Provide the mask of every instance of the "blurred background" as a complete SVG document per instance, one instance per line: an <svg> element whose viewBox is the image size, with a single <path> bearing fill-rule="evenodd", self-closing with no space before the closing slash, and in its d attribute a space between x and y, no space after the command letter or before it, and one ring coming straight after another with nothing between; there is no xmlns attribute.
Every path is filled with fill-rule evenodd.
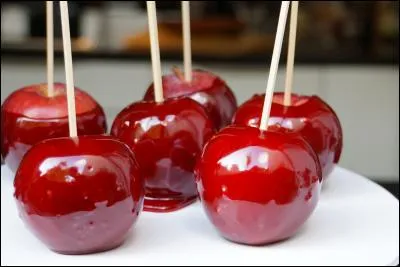
<svg viewBox="0 0 400 267"><path fill-rule="evenodd" d="M300 1L295 67L294 90L299 93L319 95L335 109L342 123L344 134L344 150L340 165L364 175L382 184L398 196L399 176L399 48L399 1ZM74 74L76 85L92 94L105 107L110 125L118 112L129 103L139 100L151 81L150 53L145 1L69 1L71 30L73 41ZM236 94L239 104L265 88L281 1L191 1L193 66L213 71L225 79ZM1 102L14 90L26 85L45 81L45 2L11 1L1 1ZM173 65L182 66L182 47L180 1L157 1L160 46L163 72L168 74ZM64 82L61 33L58 4L55 0L55 46L56 52L55 79ZM286 55L284 46L276 90L283 90Z"/></svg>
<svg viewBox="0 0 400 267"><path fill-rule="evenodd" d="M296 57L298 61L310 63L352 62L398 62L398 44L399 40L398 17L399 1L303 1L299 8L298 38ZM272 50L280 5L280 1L193 1L191 9L192 23L193 55L198 58L211 60L250 61L259 61L265 63ZM90 53L94 56L100 54L115 56L137 56L148 57L149 48L145 1L131 1L127 2L113 1L70 1L71 33L74 38L74 48L76 52ZM43 51L43 39L45 35L45 12L44 1L2 1L1 6L1 26L2 48L14 51ZM159 34L161 50L164 56L171 59L180 58L182 45L181 26L180 1L158 1ZM61 38L61 31L58 4L55 0L55 36ZM62 50L61 42L58 42L57 49Z"/></svg>

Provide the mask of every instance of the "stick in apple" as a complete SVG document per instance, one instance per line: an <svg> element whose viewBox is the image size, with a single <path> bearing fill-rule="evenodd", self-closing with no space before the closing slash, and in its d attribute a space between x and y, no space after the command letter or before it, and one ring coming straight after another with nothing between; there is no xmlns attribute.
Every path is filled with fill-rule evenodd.
<svg viewBox="0 0 400 267"><path fill-rule="evenodd" d="M286 70L285 88L284 97L284 106L290 106L291 102L291 95L293 84L293 78L294 60L296 40L297 23L298 11L298 1L291 1L291 7L290 26L289 33L288 50Z"/></svg>
<svg viewBox="0 0 400 267"><path fill-rule="evenodd" d="M289 5L290 1L282 1L275 40L270 68L267 84L266 92L264 101L262 114L260 126L260 130L265 131L267 130L273 94L275 85L282 45L284 35L285 27Z"/></svg>
<svg viewBox="0 0 400 267"><path fill-rule="evenodd" d="M148 24L150 36L151 52L152 68L153 74L154 88L155 102L159 103L164 101L162 83L161 69L160 56L159 46L158 33L155 1L146 1L147 6L148 20Z"/></svg>
<svg viewBox="0 0 400 267"><path fill-rule="evenodd" d="M187 82L191 82L192 78L192 68L191 47L191 43L190 22L190 2L188 1L182 1L182 16L183 32L184 64L184 73L185 81Z"/></svg>
<svg viewBox="0 0 400 267"><path fill-rule="evenodd" d="M46 1L46 32L47 38L46 36L47 50L47 91L48 97L53 97L54 95L54 40L53 7L53 1Z"/></svg>
<svg viewBox="0 0 400 267"><path fill-rule="evenodd" d="M63 45L64 57L65 73L66 77L67 99L68 109L69 129L70 137L76 137L77 135L76 115L75 106L74 83L73 77L72 56L71 48L70 29L69 22L68 5L68 1L60 1L61 22L62 26L62 33Z"/></svg>

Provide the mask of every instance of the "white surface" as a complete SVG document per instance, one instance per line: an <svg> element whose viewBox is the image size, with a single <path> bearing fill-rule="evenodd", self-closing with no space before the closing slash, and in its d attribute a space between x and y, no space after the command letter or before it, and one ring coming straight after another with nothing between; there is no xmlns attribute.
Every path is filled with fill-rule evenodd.
<svg viewBox="0 0 400 267"><path fill-rule="evenodd" d="M381 181L398 181L399 173L399 72L398 66L342 66L338 65L314 66L295 65L293 91L304 94L318 94L334 108L338 115L343 127L344 137L344 148L340 165L368 177ZM127 105L142 98L144 92L151 80L151 62L126 61L84 60L74 60L74 74L75 84L92 94L106 110L108 121L111 122L119 111ZM265 62L265 66L237 65L230 66L218 64L200 65L193 62L195 68L203 68L215 72L226 80L235 93L240 104L254 94L265 90L268 73L268 66L269 62ZM14 90L25 85L46 81L45 61L21 59L12 62L1 59L1 102ZM55 70L55 81L65 81L62 61L56 61ZM277 90L283 90L285 75L284 65L278 72ZM182 61L170 62L162 62L163 73L168 73L173 65L182 66Z"/></svg>
<svg viewBox="0 0 400 267"><path fill-rule="evenodd" d="M217 234L207 219L199 204L196 204L177 212L165 214L143 213L124 245L114 250L104 253L81 256L63 256L50 251L28 232L18 217L12 195L12 177L9 171L2 167L1 192L1 266L10 265L128 265L213 265L297 265L345 265L372 266L397 265L399 253L399 202L389 192L365 178L341 168L336 168L322 193L321 200L315 212L298 234L287 241L268 246L254 247L239 245L226 241Z"/></svg>

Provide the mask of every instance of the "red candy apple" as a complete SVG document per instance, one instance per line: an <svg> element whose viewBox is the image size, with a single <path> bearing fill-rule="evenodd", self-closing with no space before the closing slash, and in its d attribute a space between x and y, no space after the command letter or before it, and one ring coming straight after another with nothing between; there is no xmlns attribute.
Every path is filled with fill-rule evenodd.
<svg viewBox="0 0 400 267"><path fill-rule="evenodd" d="M320 192L322 175L316 154L305 140L296 133L283 132L282 129L264 131L248 126L228 126L215 135L206 145L195 170L199 194L207 215L222 236L231 241L251 245L261 245L282 240L291 237L309 217L316 206Z"/></svg>
<svg viewBox="0 0 400 267"><path fill-rule="evenodd" d="M269 121L269 125L278 125L292 131L300 133L303 137L311 146L318 156L322 169L324 180L330 174L334 166L339 160L341 154L343 141L342 130L339 120L332 108L317 96L301 96L294 94L291 95L291 105L287 107L283 105L283 98L284 94L279 92L274 94ZM256 95L239 107L233 119L233 124L259 127L260 119L264 101L264 95Z"/></svg>
<svg viewBox="0 0 400 267"><path fill-rule="evenodd" d="M145 180L145 198L144 209L148 211L162 212L172 211L182 208L196 200L197 192L193 171L196 160L206 141L213 135L213 128L212 123L203 107L189 98L182 98L166 99L163 103L149 102L137 102L127 107L118 114L112 126L111 134L117 137L128 145L135 153L143 176Z"/></svg>
<svg viewBox="0 0 400 267"><path fill-rule="evenodd" d="M216 128L219 129L229 124L230 124L233 115L237 108L237 104L236 99L232 91L222 79L212 73L200 70L194 70L192 73L192 80L190 83L186 82L180 72L175 68L175 74L165 75L162 78L164 98L169 98L183 96L188 96L203 106L209 114ZM144 100L154 100L154 85L152 84L145 93Z"/></svg>
<svg viewBox="0 0 400 267"><path fill-rule="evenodd" d="M137 218L142 209L144 192L143 181L133 154L127 146L121 142L105 136L81 136L73 139L68 137L44 140L38 143L31 148L21 162L14 181L16 199L21 218L34 234L52 250L64 254L82 254L98 252L108 250L118 246L123 242L129 230Z"/></svg>
<svg viewBox="0 0 400 267"><path fill-rule="evenodd" d="M45 139L68 136L68 127L67 104L65 85L57 82L54 86L55 95L52 97L47 96L47 84L38 84L25 87L18 90L11 94L4 102L1 108L1 132L2 136L1 143L1 152L4 159L9 168L15 172L22 158L28 149L36 143ZM89 135L102 134L106 133L107 129L106 121L104 112L100 105L89 95L80 89L75 88L77 125L79 135Z"/></svg>

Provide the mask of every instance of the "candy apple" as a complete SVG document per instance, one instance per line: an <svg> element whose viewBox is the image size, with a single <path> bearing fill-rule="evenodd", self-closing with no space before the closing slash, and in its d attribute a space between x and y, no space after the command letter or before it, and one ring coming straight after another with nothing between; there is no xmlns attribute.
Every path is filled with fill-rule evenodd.
<svg viewBox="0 0 400 267"><path fill-rule="evenodd" d="M111 134L125 143L135 152L140 168L145 180L145 200L144 207L145 211L164 212L172 211L182 208L196 200L197 194L193 171L197 159L205 143L212 135L214 131L212 123L203 107L188 97L167 99L161 103L151 102L139 102L131 104L119 113L112 125Z"/></svg>
<svg viewBox="0 0 400 267"><path fill-rule="evenodd" d="M311 215L318 201L320 192L322 175L317 156L310 146L299 134L287 132L281 129L268 129L268 131L261 131L257 128L246 126L228 126L215 135L206 145L199 160L195 171L199 194L202 203L208 217L222 236L234 242L250 245L262 245L292 237Z"/></svg>
<svg viewBox="0 0 400 267"><path fill-rule="evenodd" d="M339 162L342 149L343 138L341 125L337 116L330 106L317 96L306 96L291 94L291 106L283 106L283 93L279 92L274 94L269 121L269 125L278 125L291 131L300 133L303 137L311 146L318 156L322 169L324 179L326 179L333 169L335 164ZM255 127L259 127L260 119L264 101L264 95L256 95L240 106L234 116L233 124L242 125L247 125Z"/></svg>
<svg viewBox="0 0 400 267"><path fill-rule="evenodd" d="M4 102L1 108L1 152L6 164L12 171L16 171L22 158L29 149L36 143L45 139L68 136L68 127L67 104L65 85L60 83L55 83L54 86L55 96L49 97L47 93L47 84L36 84L22 88L12 93ZM105 114L101 106L88 94L76 87L75 94L78 135L93 135L106 133L107 129Z"/></svg>
<svg viewBox="0 0 400 267"><path fill-rule="evenodd" d="M144 193L144 182L140 174L136 160L130 149L123 143L110 137L92 135L94 136L81 136L74 138L67 137L44 140L34 145L22 160L14 181L15 196L21 219L34 234L38 238L53 251L64 254L85 254L109 250L122 244L129 231L136 220L143 207Z"/></svg>
<svg viewBox="0 0 400 267"><path fill-rule="evenodd" d="M192 81L189 83L184 80L183 76L178 69L174 68L174 74L164 75L162 79L164 98L169 98L183 96L188 96L203 106L209 114L216 128L219 129L229 124L230 124L233 115L237 108L236 98L231 90L221 78L209 72L201 70L194 70L192 73ZM152 84L145 93L144 100L154 100L154 85Z"/></svg>

